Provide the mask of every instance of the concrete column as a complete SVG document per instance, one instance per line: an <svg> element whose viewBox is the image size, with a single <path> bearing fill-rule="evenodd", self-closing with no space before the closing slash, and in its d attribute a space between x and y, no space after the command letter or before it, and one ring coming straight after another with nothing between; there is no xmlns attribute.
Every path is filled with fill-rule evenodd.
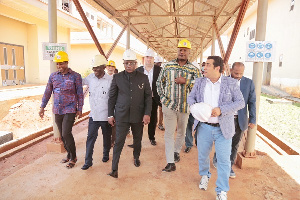
<svg viewBox="0 0 300 200"><path fill-rule="evenodd" d="M212 26L212 41L211 52L211 56L214 56L215 54L215 44L216 36L214 28Z"/></svg>
<svg viewBox="0 0 300 200"><path fill-rule="evenodd" d="M203 57L203 41L202 39L201 45L200 49L201 47L200 52L200 67L202 67Z"/></svg>
<svg viewBox="0 0 300 200"><path fill-rule="evenodd" d="M130 49L130 18L128 21L127 34L126 47L126 49Z"/></svg>
<svg viewBox="0 0 300 200"><path fill-rule="evenodd" d="M255 40L258 41L263 41L265 40L266 28L267 17L268 5L268 0L258 0L257 14L256 31L256 36ZM258 123L258 118L260 101L261 87L262 83L263 67L264 62L256 62L254 63L253 64L253 72L252 79L254 83L255 87L256 97L256 123ZM248 132L247 140L245 146L245 150L244 154L245 157L249 156L250 157L255 155L254 148L255 150L255 144L257 127L256 125L254 129L249 129Z"/></svg>
<svg viewBox="0 0 300 200"><path fill-rule="evenodd" d="M48 1L48 19L49 37L49 42L52 43L57 43L57 8L56 1ZM56 126L54 114L52 114L53 123L54 139L56 140L60 140L61 137L60 136L57 126ZM50 64L50 73L57 71L56 64L51 59ZM54 105L54 101L52 97L52 105Z"/></svg>

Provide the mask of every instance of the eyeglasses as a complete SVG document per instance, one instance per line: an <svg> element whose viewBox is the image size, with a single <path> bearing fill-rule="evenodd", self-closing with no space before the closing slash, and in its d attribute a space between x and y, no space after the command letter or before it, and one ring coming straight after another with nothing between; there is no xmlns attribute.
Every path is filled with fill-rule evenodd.
<svg viewBox="0 0 300 200"><path fill-rule="evenodd" d="M129 66L128 65L132 66L136 65L137 62L127 62L125 63L122 64Z"/></svg>

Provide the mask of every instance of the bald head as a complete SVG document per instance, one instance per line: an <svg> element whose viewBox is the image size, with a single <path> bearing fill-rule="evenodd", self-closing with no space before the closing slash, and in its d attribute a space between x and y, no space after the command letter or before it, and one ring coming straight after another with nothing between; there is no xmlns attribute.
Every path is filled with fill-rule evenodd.
<svg viewBox="0 0 300 200"><path fill-rule="evenodd" d="M231 77L235 79L240 80L242 77L243 76L245 67L243 63L241 62L237 62L233 63L233 65L231 69Z"/></svg>

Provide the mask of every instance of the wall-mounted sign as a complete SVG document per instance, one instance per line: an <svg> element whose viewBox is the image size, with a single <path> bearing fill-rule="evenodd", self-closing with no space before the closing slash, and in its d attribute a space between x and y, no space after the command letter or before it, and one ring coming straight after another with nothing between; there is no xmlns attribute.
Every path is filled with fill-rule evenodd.
<svg viewBox="0 0 300 200"><path fill-rule="evenodd" d="M245 61L248 62L274 62L275 60L275 42L265 41L248 41L246 44L246 57Z"/></svg>
<svg viewBox="0 0 300 200"><path fill-rule="evenodd" d="M59 51L63 51L67 52L67 44L65 43L45 43L45 41L42 45L43 53L43 60L53 60L54 58L55 53Z"/></svg>

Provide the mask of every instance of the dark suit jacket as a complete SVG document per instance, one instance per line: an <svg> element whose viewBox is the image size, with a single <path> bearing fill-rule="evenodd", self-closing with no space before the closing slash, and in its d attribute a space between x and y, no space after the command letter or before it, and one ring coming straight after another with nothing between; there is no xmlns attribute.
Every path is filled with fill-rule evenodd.
<svg viewBox="0 0 300 200"><path fill-rule="evenodd" d="M243 76L240 81L240 89L243 95L245 103L245 107L242 109L238 111L238 117L239 125L241 130L244 131L248 128L248 111L249 109L249 123L257 124L256 123L256 97L255 88L254 84L252 80ZM247 104L248 106L248 110L247 108Z"/></svg>
<svg viewBox="0 0 300 200"><path fill-rule="evenodd" d="M117 74L114 74L109 93L108 108L108 116L114 116L116 121L120 122L124 122L135 123L142 122L144 115L151 115L152 103L152 94L149 82L147 76L142 73L135 71L131 74L130 82L126 73L123 71Z"/></svg>
<svg viewBox="0 0 300 200"><path fill-rule="evenodd" d="M158 78L161 68L161 67L154 65L153 74L152 89L154 99L157 104L157 105L161 106L160 98L157 92L157 89L156 82ZM144 66L141 66L135 70L138 71L142 73L144 73Z"/></svg>

